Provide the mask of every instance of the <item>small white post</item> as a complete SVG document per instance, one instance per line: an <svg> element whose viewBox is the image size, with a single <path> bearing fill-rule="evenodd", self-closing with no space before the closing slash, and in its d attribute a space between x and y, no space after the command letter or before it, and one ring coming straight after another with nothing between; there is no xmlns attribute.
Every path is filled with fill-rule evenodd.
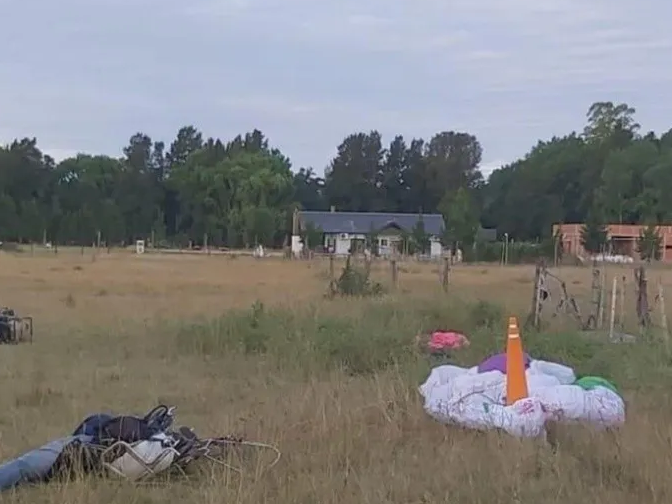
<svg viewBox="0 0 672 504"><path fill-rule="evenodd" d="M601 284L600 289L601 287L600 295L601 293L601 315L600 328L603 328L605 324L605 320L606 316L605 313L606 307L605 309L606 297L606 280L607 276L605 267L603 262L601 269Z"/></svg>
<svg viewBox="0 0 672 504"><path fill-rule="evenodd" d="M540 266L538 266L539 270L539 275L537 279L536 292L535 298L536 302L534 314L534 327L538 330L540 326L541 310L542 307L540 298L541 294L542 274L543 274Z"/></svg>
<svg viewBox="0 0 672 504"><path fill-rule="evenodd" d="M626 280L625 276L622 276L622 280L619 294L619 326L624 333L625 325L625 320L624 322L625 314L625 300Z"/></svg>
<svg viewBox="0 0 672 504"><path fill-rule="evenodd" d="M613 340L614 338L615 320L615 316L617 293L617 278L615 277L613 278L612 287L611 305L610 316L610 321L609 338Z"/></svg>

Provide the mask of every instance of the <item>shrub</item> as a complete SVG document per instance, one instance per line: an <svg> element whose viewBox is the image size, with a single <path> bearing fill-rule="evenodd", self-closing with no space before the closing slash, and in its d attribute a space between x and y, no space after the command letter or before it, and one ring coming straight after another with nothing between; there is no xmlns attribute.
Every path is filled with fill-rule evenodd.
<svg viewBox="0 0 672 504"><path fill-rule="evenodd" d="M270 309L258 302L246 310L229 312L218 318L179 326L175 332L177 352L217 357L235 353L251 358L262 356L282 369L294 371L304 377L339 368L351 375L371 374L394 366L412 363L419 358L415 344L415 335L442 329L453 329L465 333L475 344L459 358L468 366L470 361L503 345L505 321L500 306L480 301L474 305L457 300L447 306L443 298L434 303L425 300L414 302L387 299L367 303L366 310L359 310L340 316L320 312L313 306L292 310L276 308Z"/></svg>
<svg viewBox="0 0 672 504"><path fill-rule="evenodd" d="M329 297L342 296L357 296L361 297L378 296L382 295L384 291L383 285L370 279L370 262L367 261L365 268L359 268L351 263L351 257L348 256L345 266L340 276L337 280L331 282L329 289Z"/></svg>
<svg viewBox="0 0 672 504"><path fill-rule="evenodd" d="M504 315L502 307L487 301L480 300L471 307L469 312L471 322L475 328L484 328L493 329L502 326L504 318Z"/></svg>

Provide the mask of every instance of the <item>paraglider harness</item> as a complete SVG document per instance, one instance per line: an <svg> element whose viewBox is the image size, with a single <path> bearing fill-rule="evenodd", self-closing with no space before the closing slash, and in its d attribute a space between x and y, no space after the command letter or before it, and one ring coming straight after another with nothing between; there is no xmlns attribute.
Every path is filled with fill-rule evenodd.
<svg viewBox="0 0 672 504"><path fill-rule="evenodd" d="M244 440L242 437L229 436L213 438L198 438L193 429L186 427L171 430L174 420L174 407L159 405L143 417L127 415L113 416L106 414L97 414L87 417L72 434L77 438L62 451L44 480L69 478L80 473L111 473L133 480L145 479L170 469L186 477L188 467L200 458L225 466L238 472L243 472L227 462L232 452L247 446L272 450L277 455L269 467L275 465L280 457L280 453L274 446ZM149 460L137 447L147 441L160 444L160 452ZM128 474L120 460L133 463L138 470L132 475Z"/></svg>
<svg viewBox="0 0 672 504"><path fill-rule="evenodd" d="M32 343L33 337L33 321L32 317L21 317L17 315L14 309L7 307L0 307L0 344L17 344L22 341L26 340ZM23 333L27 331L27 335Z"/></svg>

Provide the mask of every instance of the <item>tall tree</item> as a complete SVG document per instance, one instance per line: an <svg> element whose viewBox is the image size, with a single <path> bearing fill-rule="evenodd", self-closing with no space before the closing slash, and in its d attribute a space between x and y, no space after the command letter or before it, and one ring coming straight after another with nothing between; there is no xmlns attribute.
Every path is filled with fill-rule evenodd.
<svg viewBox="0 0 672 504"><path fill-rule="evenodd" d="M298 172L294 174L293 178L294 196L296 202L301 208L309 210L327 210L327 202L325 192L325 182L324 178L320 177L314 172L312 168L301 168Z"/></svg>
<svg viewBox="0 0 672 504"><path fill-rule="evenodd" d="M672 128L661 134L650 131L641 136L633 106L602 100L589 107L585 130L537 141L524 156L494 171L486 182L479 169L483 150L474 134L446 129L428 139L394 136L384 141L378 131L353 133L341 141L323 176L309 167L292 171L291 161L257 128L228 139L204 136L193 124L179 128L174 139L158 140L141 131L131 136L119 159L95 153L77 155L58 163L42 153L35 138L19 138L0 148L0 240L36 241L45 238L62 243L89 243L98 236L110 243L125 243L138 238L177 243L198 242L207 234L211 242L231 246L283 243L290 228L292 209L326 210L333 205L339 210L444 214L447 241L467 243L479 223L519 240L549 241L554 222L586 223L592 243L607 222L669 224L672 220L672 200L667 193L672 184Z"/></svg>
<svg viewBox="0 0 672 504"><path fill-rule="evenodd" d="M329 204L343 211L379 211L385 208L380 208L381 192L379 182L379 175L381 171L385 154L382 145L381 135L375 130L368 133L358 133L350 135L338 146L336 155L325 172L326 176L326 184L325 191Z"/></svg>
<svg viewBox="0 0 672 504"><path fill-rule="evenodd" d="M598 210L592 210L581 230L581 244L586 251L593 254L601 253L606 251L606 247L608 243L608 230Z"/></svg>
<svg viewBox="0 0 672 504"><path fill-rule="evenodd" d="M444 243L453 246L471 246L474 242L479 226L479 217L471 195L468 189L462 187L453 195L447 193L440 205L440 210L444 217L445 229Z"/></svg>

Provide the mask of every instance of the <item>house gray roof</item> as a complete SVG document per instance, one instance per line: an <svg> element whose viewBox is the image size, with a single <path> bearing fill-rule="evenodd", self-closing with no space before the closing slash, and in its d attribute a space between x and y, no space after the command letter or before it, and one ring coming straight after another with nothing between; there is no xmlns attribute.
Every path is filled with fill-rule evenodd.
<svg viewBox="0 0 672 504"><path fill-rule="evenodd" d="M378 231L390 227L396 227L410 233L419 220L419 214L401 213L350 212L310 211L300 211L300 219L302 229L308 222L325 233L341 233L368 234L372 229ZM444 226L442 214L421 214L426 233L437 236L441 234Z"/></svg>

